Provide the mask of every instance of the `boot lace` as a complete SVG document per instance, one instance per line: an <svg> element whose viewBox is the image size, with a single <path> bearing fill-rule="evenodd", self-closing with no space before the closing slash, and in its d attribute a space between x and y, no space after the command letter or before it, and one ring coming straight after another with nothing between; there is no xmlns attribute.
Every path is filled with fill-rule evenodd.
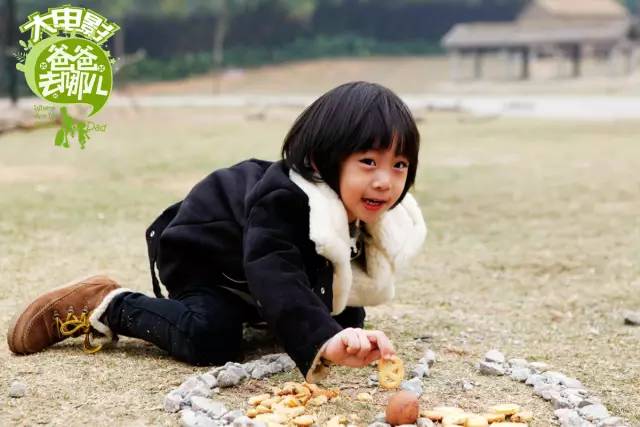
<svg viewBox="0 0 640 427"><path fill-rule="evenodd" d="M92 345L93 331L89 319L90 313L87 307L84 307L79 318L71 306L69 308L64 322L57 311L54 311L54 317L59 335L63 337L84 335L83 350L85 353L92 354L97 352L102 349L102 344Z"/></svg>

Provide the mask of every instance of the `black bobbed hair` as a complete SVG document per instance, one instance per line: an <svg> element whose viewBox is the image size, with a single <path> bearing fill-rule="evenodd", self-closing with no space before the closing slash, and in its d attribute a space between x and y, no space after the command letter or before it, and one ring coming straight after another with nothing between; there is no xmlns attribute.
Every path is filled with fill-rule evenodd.
<svg viewBox="0 0 640 427"><path fill-rule="evenodd" d="M418 162L420 136L411 112L404 102L391 90L378 84L360 81L343 84L322 95L302 112L295 121L285 138L281 153L286 165L308 180L314 182L323 181L339 195L339 179L342 162L351 154L372 149L387 149L396 141L396 155L404 155L409 160L407 178L403 192L392 208L402 201L406 193L414 185ZM312 165L312 161L318 169L317 174Z"/></svg>

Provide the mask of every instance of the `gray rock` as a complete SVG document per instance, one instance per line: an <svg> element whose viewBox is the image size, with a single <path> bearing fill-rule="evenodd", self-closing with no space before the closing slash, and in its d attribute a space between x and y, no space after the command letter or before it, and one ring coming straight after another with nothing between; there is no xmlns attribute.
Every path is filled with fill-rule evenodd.
<svg viewBox="0 0 640 427"><path fill-rule="evenodd" d="M525 382L531 374L531 372L528 368L524 367L513 367L510 374L511 379L521 382Z"/></svg>
<svg viewBox="0 0 640 427"><path fill-rule="evenodd" d="M547 371L541 374L545 379L545 383L546 382L553 385L562 384L567 377L563 374L559 372L553 371Z"/></svg>
<svg viewBox="0 0 640 427"><path fill-rule="evenodd" d="M474 388L474 384L470 382L466 381L463 381L462 386L463 391L469 391L473 389Z"/></svg>
<svg viewBox="0 0 640 427"><path fill-rule="evenodd" d="M187 400L192 396L200 396L207 397L211 396L212 392L206 383L202 381L199 377L195 376L191 376L180 385L176 390Z"/></svg>
<svg viewBox="0 0 640 427"><path fill-rule="evenodd" d="M225 369L225 367L224 366L221 366L213 368L207 373L211 373L210 374L217 377L218 373Z"/></svg>
<svg viewBox="0 0 640 427"><path fill-rule="evenodd" d="M26 394L26 384L19 381L14 381L10 384L8 396L12 398L20 398L25 396Z"/></svg>
<svg viewBox="0 0 640 427"><path fill-rule="evenodd" d="M422 378L425 377L429 376L429 365L419 363L412 368L410 373L412 377Z"/></svg>
<svg viewBox="0 0 640 427"><path fill-rule="evenodd" d="M191 406L194 410L202 412L206 414L210 417L216 419L220 418L228 412L228 410L224 404L224 403L207 398L199 396L194 396L190 398Z"/></svg>
<svg viewBox="0 0 640 427"><path fill-rule="evenodd" d="M210 373L206 373L201 375L197 378L203 383L206 384L207 387L211 388L215 388L217 385L217 378L211 374Z"/></svg>
<svg viewBox="0 0 640 427"><path fill-rule="evenodd" d="M600 399L594 396L589 396L584 399L577 407L581 408L592 405L598 405L602 403Z"/></svg>
<svg viewBox="0 0 640 427"><path fill-rule="evenodd" d="M609 417L597 423L597 427L621 427L628 426L628 424L623 418L619 417Z"/></svg>
<svg viewBox="0 0 640 427"><path fill-rule="evenodd" d="M570 388L580 389L584 387L583 386L582 383L578 380L574 378L569 377L565 377L561 383L563 385Z"/></svg>
<svg viewBox="0 0 640 427"><path fill-rule="evenodd" d="M386 423L386 414L383 412L378 412L375 416L373 421L376 422Z"/></svg>
<svg viewBox="0 0 640 427"><path fill-rule="evenodd" d="M236 418L231 425L234 427L265 427L268 426L264 423L260 421L254 420L246 416L242 416Z"/></svg>
<svg viewBox="0 0 640 427"><path fill-rule="evenodd" d="M562 395L560 391L553 389L551 389L548 394L549 395L549 399L553 405L555 409L568 408L572 408L577 405L572 405L571 401L566 397Z"/></svg>
<svg viewBox="0 0 640 427"><path fill-rule="evenodd" d="M222 417L222 420L229 424L232 424L236 419L244 416L244 411L239 409L235 409L228 412Z"/></svg>
<svg viewBox="0 0 640 427"><path fill-rule="evenodd" d="M238 376L241 380L245 379L249 377L249 375L243 366L239 364L232 362L228 362L226 363L224 372L229 372L233 373Z"/></svg>
<svg viewBox="0 0 640 427"><path fill-rule="evenodd" d="M561 386L557 385L548 384L543 382L538 382L534 387L534 394L539 396L546 400L551 400L552 396L552 392L561 392Z"/></svg>
<svg viewBox="0 0 640 427"><path fill-rule="evenodd" d="M281 353L279 357L279 362L282 366L284 371L295 369L297 365L289 355L285 353Z"/></svg>
<svg viewBox="0 0 640 427"><path fill-rule="evenodd" d="M636 326L640 326L640 312L626 312L624 316L624 323L627 325Z"/></svg>
<svg viewBox="0 0 640 427"><path fill-rule="evenodd" d="M536 373L539 373L547 371L550 369L550 365L546 363L542 362L530 362L528 366L528 367Z"/></svg>
<svg viewBox="0 0 640 427"><path fill-rule="evenodd" d="M369 387L373 386L377 386L379 382L378 379L378 375L376 374L371 374L368 378L368 379L367 383Z"/></svg>
<svg viewBox="0 0 640 427"><path fill-rule="evenodd" d="M486 353L484 357L484 361L489 362L500 364L504 364L505 362L505 357L503 353L495 349L492 349Z"/></svg>
<svg viewBox="0 0 640 427"><path fill-rule="evenodd" d="M418 418L416 423L417 427L433 427L436 425L430 419L421 417L419 418Z"/></svg>
<svg viewBox="0 0 640 427"><path fill-rule="evenodd" d="M558 418L561 427L589 427L594 425L580 417L578 413L574 410L566 408L554 410L554 413Z"/></svg>
<svg viewBox="0 0 640 427"><path fill-rule="evenodd" d="M526 379L525 384L527 385L534 386L539 383L545 383L546 385L546 378L539 374L535 373L533 374L532 374Z"/></svg>
<svg viewBox="0 0 640 427"><path fill-rule="evenodd" d="M569 404L571 408L574 408L579 407L580 404L584 401L584 397L579 393L572 392L572 390L578 390L576 389L566 389L561 391L562 398L563 396Z"/></svg>
<svg viewBox="0 0 640 427"><path fill-rule="evenodd" d="M188 408L186 408L181 411L181 418L180 422L183 427L220 427L222 424L212 419L205 414L194 411Z"/></svg>
<svg viewBox="0 0 640 427"><path fill-rule="evenodd" d="M420 363L425 363L426 364L431 368L436 361L437 359L436 353L434 352L430 349L426 349L424 353L424 355L421 359Z"/></svg>
<svg viewBox="0 0 640 427"><path fill-rule="evenodd" d="M251 373L251 378L256 379L261 379L271 374L271 370L270 366L263 363L257 363Z"/></svg>
<svg viewBox="0 0 640 427"><path fill-rule="evenodd" d="M481 361L478 366L481 374L486 375L493 375L500 376L505 374L505 370L503 365L496 363L484 361Z"/></svg>
<svg viewBox="0 0 640 427"><path fill-rule="evenodd" d="M563 389L562 393L566 395L570 395L569 394L578 396L584 398L588 396L588 392L585 389L581 388L574 388L568 387Z"/></svg>
<svg viewBox="0 0 640 427"><path fill-rule="evenodd" d="M419 396L421 396L423 392L423 388L421 379L419 378L413 378L409 380L403 380L400 385L400 389L413 392L414 393Z"/></svg>
<svg viewBox="0 0 640 427"><path fill-rule="evenodd" d="M368 427L391 427L391 425L383 422L376 422L369 424Z"/></svg>
<svg viewBox="0 0 640 427"><path fill-rule="evenodd" d="M250 361L243 364L243 367L250 376L253 370L260 362L259 360L252 360L254 361Z"/></svg>
<svg viewBox="0 0 640 427"><path fill-rule="evenodd" d="M511 368L528 368L528 362L526 359L518 358L513 358L508 360L508 363Z"/></svg>
<svg viewBox="0 0 640 427"><path fill-rule="evenodd" d="M610 416L608 411L604 405L600 404L596 404L592 405L588 405L583 407L578 410L579 415L589 421L599 421L607 418Z"/></svg>
<svg viewBox="0 0 640 427"><path fill-rule="evenodd" d="M271 374L276 374L284 371L285 370L280 361L275 361L267 365L267 369L270 373Z"/></svg>
<svg viewBox="0 0 640 427"><path fill-rule="evenodd" d="M178 391L174 390L169 393L165 396L164 403L164 410L167 412L174 413L179 411L185 404L184 398Z"/></svg>
<svg viewBox="0 0 640 427"><path fill-rule="evenodd" d="M274 354L269 354L262 356L260 360L267 364L278 360L284 353L272 353Z"/></svg>
<svg viewBox="0 0 640 427"><path fill-rule="evenodd" d="M218 373L217 379L219 387L224 388L231 387L239 384L242 379L238 372L233 370L226 369Z"/></svg>

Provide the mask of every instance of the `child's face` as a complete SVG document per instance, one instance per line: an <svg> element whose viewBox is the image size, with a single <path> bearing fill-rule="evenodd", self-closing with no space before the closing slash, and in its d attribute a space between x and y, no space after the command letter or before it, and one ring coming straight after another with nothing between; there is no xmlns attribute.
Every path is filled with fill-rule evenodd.
<svg viewBox="0 0 640 427"><path fill-rule="evenodd" d="M340 175L340 195L348 215L349 222L359 219L367 223L373 223L398 200L404 188L408 171L408 158L395 154L395 142L386 150L380 149L354 153L347 157L343 163Z"/></svg>

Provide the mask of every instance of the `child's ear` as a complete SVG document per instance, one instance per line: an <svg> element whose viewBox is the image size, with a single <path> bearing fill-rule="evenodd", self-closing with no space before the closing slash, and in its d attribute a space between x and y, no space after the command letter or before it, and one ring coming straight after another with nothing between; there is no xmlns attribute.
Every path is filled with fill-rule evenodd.
<svg viewBox="0 0 640 427"><path fill-rule="evenodd" d="M314 171L314 172L318 173L318 169L316 165L314 160L312 158L311 161L311 165Z"/></svg>

